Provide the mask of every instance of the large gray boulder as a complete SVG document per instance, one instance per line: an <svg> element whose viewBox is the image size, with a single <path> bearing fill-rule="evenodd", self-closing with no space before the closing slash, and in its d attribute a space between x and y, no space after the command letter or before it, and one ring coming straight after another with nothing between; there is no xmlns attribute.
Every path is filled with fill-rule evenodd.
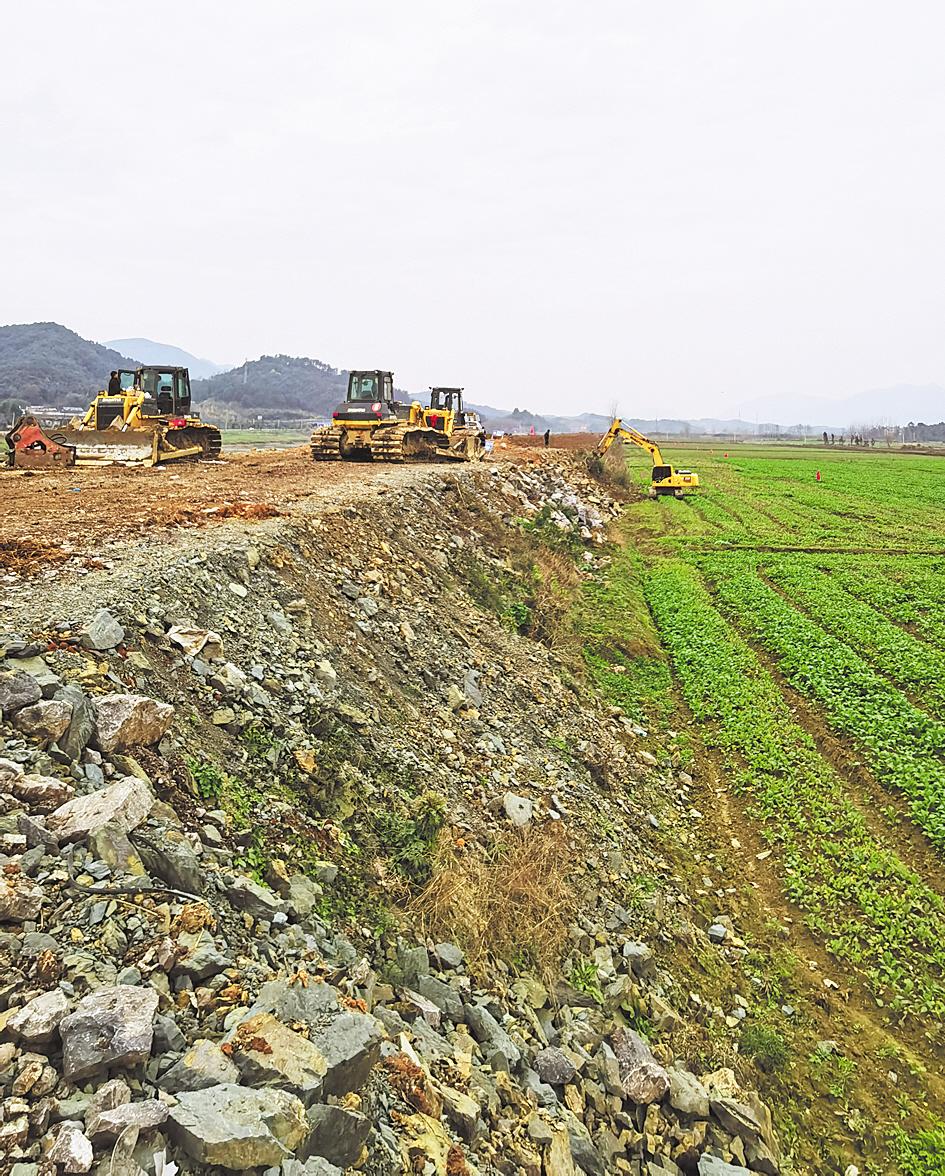
<svg viewBox="0 0 945 1176"><path fill-rule="evenodd" d="M244 876L237 876L231 885L227 887L226 894L231 903L238 909L249 914L254 918L269 921L277 914L286 912L286 902L270 889Z"/></svg>
<svg viewBox="0 0 945 1176"><path fill-rule="evenodd" d="M158 1004L158 993L153 989L119 985L100 988L84 998L73 1013L60 1022L59 1027L63 1045L63 1072L68 1081L79 1084L85 1079L112 1067L133 1067L147 1060L150 1055L153 1038L153 1023Z"/></svg>
<svg viewBox="0 0 945 1176"><path fill-rule="evenodd" d="M431 1002L448 1018L456 1024L464 1020L464 1006L460 995L451 985L433 976L421 976L417 983L417 992Z"/></svg>
<svg viewBox="0 0 945 1176"><path fill-rule="evenodd" d="M292 984L283 980L268 981L260 987L256 1000L250 1011L250 1016L265 1012L270 1013L282 1022L290 1024L302 1023L315 1032L340 1012L337 990L329 984L316 978L305 984Z"/></svg>
<svg viewBox="0 0 945 1176"><path fill-rule="evenodd" d="M179 830L164 826L154 827L143 825L134 830L132 842L149 874L162 880L172 887L190 893L201 893L203 889L202 874L200 862L189 840Z"/></svg>
<svg viewBox="0 0 945 1176"><path fill-rule="evenodd" d="M194 980L200 980L233 966L234 961L223 955L218 948L214 937L206 928L195 932L183 932L178 935L177 944L183 953L177 960L173 968L174 973L182 973Z"/></svg>
<svg viewBox="0 0 945 1176"><path fill-rule="evenodd" d="M711 1112L725 1130L747 1142L757 1142L762 1136L762 1126L752 1108L733 1099L727 1098L711 1099Z"/></svg>
<svg viewBox="0 0 945 1176"><path fill-rule="evenodd" d="M367 1082L370 1072L379 1059L384 1033L380 1024L373 1016L357 1012L348 1012L340 1015L313 1037L313 1044L324 1057L326 1064L323 1085L325 1095L341 1096L361 1090Z"/></svg>
<svg viewBox="0 0 945 1176"><path fill-rule="evenodd" d="M618 1062L620 1077L625 1097L636 1104L645 1105L660 1101L669 1091L670 1086L668 1073L656 1060L642 1038L632 1030L620 1028L612 1034L611 1043Z"/></svg>
<svg viewBox="0 0 945 1176"><path fill-rule="evenodd" d="M72 707L68 702L61 700L41 700L18 710L12 721L16 729L33 741L45 746L58 741L68 729L72 720Z"/></svg>
<svg viewBox="0 0 945 1176"><path fill-rule="evenodd" d="M53 1166L53 1170L61 1169L65 1173L70 1174L90 1172L93 1160L93 1148L91 1142L84 1133L80 1121L64 1121L54 1128L55 1139L45 1158L47 1162Z"/></svg>
<svg viewBox="0 0 945 1176"><path fill-rule="evenodd" d="M481 1044L488 1055L501 1054L510 1069L515 1069L521 1058L521 1052L508 1034L485 1007L480 1005L468 1005L465 1010L466 1019L473 1037Z"/></svg>
<svg viewBox="0 0 945 1176"><path fill-rule="evenodd" d="M74 796L75 790L72 784L54 778L37 775L23 775L17 777L7 785L12 794L29 806L32 812L48 812L64 804Z"/></svg>
<svg viewBox="0 0 945 1176"><path fill-rule="evenodd" d="M108 609L102 608L85 625L80 632L80 644L84 649L92 651L106 651L114 648L121 644L125 636L125 631L119 620Z"/></svg>
<svg viewBox="0 0 945 1176"><path fill-rule="evenodd" d="M37 996L7 1019L6 1030L28 1046L51 1042L59 1024L68 1012L67 998L61 989L57 988Z"/></svg>
<svg viewBox="0 0 945 1176"><path fill-rule="evenodd" d="M702 1083L690 1072L679 1068L668 1068L667 1073L670 1086L669 1100L670 1106L681 1114L700 1119L707 1119L709 1115L709 1097Z"/></svg>
<svg viewBox="0 0 945 1176"><path fill-rule="evenodd" d="M158 1099L146 1099L135 1102L128 1102L111 1109L102 1110L93 1118L87 1117L86 1132L93 1141L116 1140L127 1128L134 1128L142 1135L157 1128L165 1122L168 1114L168 1107Z"/></svg>
<svg viewBox="0 0 945 1176"><path fill-rule="evenodd" d="M698 1167L698 1176L752 1176L750 1170L743 1167L727 1163L720 1158L706 1153L700 1157Z"/></svg>
<svg viewBox="0 0 945 1176"><path fill-rule="evenodd" d="M24 774L24 769L19 763L0 756L0 788L7 790L12 783L21 778Z"/></svg>
<svg viewBox="0 0 945 1176"><path fill-rule="evenodd" d="M21 875L15 875L8 880L0 876L0 922L16 922L36 918L40 912L44 895L42 887L34 884Z"/></svg>
<svg viewBox="0 0 945 1176"><path fill-rule="evenodd" d="M272 1088L253 1089L230 1084L222 1084L204 1090L181 1093L167 1120L167 1131L174 1143L196 1162L240 1172L253 1168L279 1164L297 1150L310 1133L302 1101L286 1091Z"/></svg>
<svg viewBox="0 0 945 1176"><path fill-rule="evenodd" d="M30 674L18 670L14 671L0 671L0 716L6 718L24 707L34 704L42 698L42 691L40 685Z"/></svg>
<svg viewBox="0 0 945 1176"><path fill-rule="evenodd" d="M71 719L68 728L58 740L59 749L71 760L78 761L88 744L94 731L94 712L90 700L78 687L71 685L62 685L53 695L54 700L68 704L71 708Z"/></svg>
<svg viewBox="0 0 945 1176"><path fill-rule="evenodd" d="M191 1047L157 1082L161 1089L173 1094L204 1089L221 1084L235 1084L239 1082L239 1071L232 1061L223 1053L218 1044L205 1039L198 1039Z"/></svg>
<svg viewBox="0 0 945 1176"><path fill-rule="evenodd" d="M371 1121L362 1113L333 1105L318 1104L309 1108L308 1117L311 1133L301 1153L303 1157L319 1156L343 1170L356 1163L371 1129Z"/></svg>
<svg viewBox="0 0 945 1176"><path fill-rule="evenodd" d="M88 795L77 797L56 809L47 819L47 827L62 843L87 838L107 827L121 833L127 833L136 828L147 816L154 804L154 796L148 784L134 776L126 776Z"/></svg>
<svg viewBox="0 0 945 1176"><path fill-rule="evenodd" d="M312 1042L267 1013L260 1013L241 1022L227 1039L232 1048L232 1058L246 1083L254 1086L271 1085L294 1091L307 1105L321 1096L324 1076L328 1068L325 1056Z"/></svg>
<svg viewBox="0 0 945 1176"><path fill-rule="evenodd" d="M140 695L124 694L114 694L101 697L95 701L95 732L97 745L102 752L111 753L137 746L150 746L159 742L171 725L174 715L174 707Z"/></svg>
<svg viewBox="0 0 945 1176"><path fill-rule="evenodd" d="M533 1065L536 1072L542 1082L552 1085L565 1085L571 1082L577 1072L575 1066L562 1050L554 1046L550 1046L543 1049L536 1054Z"/></svg>

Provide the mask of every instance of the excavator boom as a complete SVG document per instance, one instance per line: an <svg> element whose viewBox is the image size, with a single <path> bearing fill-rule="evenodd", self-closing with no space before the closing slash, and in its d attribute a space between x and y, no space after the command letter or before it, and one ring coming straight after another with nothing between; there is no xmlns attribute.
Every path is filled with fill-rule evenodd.
<svg viewBox="0 0 945 1176"><path fill-rule="evenodd" d="M622 440L642 448L650 455L653 465L650 492L651 496L671 494L677 497L696 488L699 483L698 475L691 470L675 469L663 460L659 445L631 427L625 426L618 417L612 423L606 434L600 440L596 448L599 455L603 456L617 439Z"/></svg>
<svg viewBox="0 0 945 1176"><path fill-rule="evenodd" d="M633 428L623 425L621 420L615 418L608 431L598 444L597 449L598 453L602 455L608 450L615 440L621 439L645 449L650 455L655 466L664 464L659 446Z"/></svg>

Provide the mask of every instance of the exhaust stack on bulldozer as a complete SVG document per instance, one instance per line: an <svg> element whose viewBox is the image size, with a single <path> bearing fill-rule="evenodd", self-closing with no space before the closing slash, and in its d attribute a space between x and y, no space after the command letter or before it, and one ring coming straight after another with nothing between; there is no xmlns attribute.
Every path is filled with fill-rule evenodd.
<svg viewBox="0 0 945 1176"><path fill-rule="evenodd" d="M333 411L331 424L314 430L311 436L312 460L357 460L400 463L452 460L479 460L484 453L485 435L477 413L463 409L462 388L431 389L431 405L425 408L417 401L406 403L394 400L393 373L374 370L349 372L346 400Z"/></svg>
<svg viewBox="0 0 945 1176"><path fill-rule="evenodd" d="M90 466L118 464L152 466L175 460L194 460L217 457L222 449L219 429L204 422L191 409L191 389L188 368L145 366L118 372L121 389L116 393L99 392L84 415L53 432L46 432L33 417L22 417L7 436L10 464L15 468L46 468L58 466Z"/></svg>

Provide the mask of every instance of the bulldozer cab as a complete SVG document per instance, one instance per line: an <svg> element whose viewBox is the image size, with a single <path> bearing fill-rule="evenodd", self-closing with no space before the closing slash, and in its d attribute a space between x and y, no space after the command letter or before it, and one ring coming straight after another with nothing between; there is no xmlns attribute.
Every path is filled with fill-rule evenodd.
<svg viewBox="0 0 945 1176"><path fill-rule="evenodd" d="M389 404L393 402L393 374L389 372L375 371L349 371L348 386L346 400L350 402L379 402Z"/></svg>
<svg viewBox="0 0 945 1176"><path fill-rule="evenodd" d="M448 415L452 414L453 425L462 426L466 424L466 414L463 405L463 388L430 387L430 412L435 418L438 413L444 414L439 420L443 422ZM440 427L445 427L441 422Z"/></svg>
<svg viewBox="0 0 945 1176"><path fill-rule="evenodd" d="M462 388L430 387L430 405L431 409L462 414L463 410Z"/></svg>
<svg viewBox="0 0 945 1176"><path fill-rule="evenodd" d="M191 389L188 369L181 367L167 367L145 366L135 370L133 387L143 395L142 411L144 415L165 415L179 417L188 416L191 408Z"/></svg>
<svg viewBox="0 0 945 1176"><path fill-rule="evenodd" d="M190 415L191 393L188 369L146 366L135 369L122 369L118 372L121 389L121 395L100 394L93 403L89 425L98 430L108 429L118 419L126 419L134 407L138 407L142 417L164 416L178 418Z"/></svg>

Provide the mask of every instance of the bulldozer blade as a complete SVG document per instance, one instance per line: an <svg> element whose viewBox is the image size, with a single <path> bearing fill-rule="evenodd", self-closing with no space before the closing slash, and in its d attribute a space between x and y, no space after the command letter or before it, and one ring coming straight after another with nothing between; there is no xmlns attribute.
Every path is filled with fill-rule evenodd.
<svg viewBox="0 0 945 1176"><path fill-rule="evenodd" d="M86 430L67 430L56 435L66 444L75 448L75 465L80 466L104 466L116 464L148 467L156 464L158 459L158 433L148 431Z"/></svg>
<svg viewBox="0 0 945 1176"><path fill-rule="evenodd" d="M161 463L183 459L188 459L201 456L205 453L202 446L198 445L190 447L179 449L170 448L160 449L158 453L158 461Z"/></svg>

